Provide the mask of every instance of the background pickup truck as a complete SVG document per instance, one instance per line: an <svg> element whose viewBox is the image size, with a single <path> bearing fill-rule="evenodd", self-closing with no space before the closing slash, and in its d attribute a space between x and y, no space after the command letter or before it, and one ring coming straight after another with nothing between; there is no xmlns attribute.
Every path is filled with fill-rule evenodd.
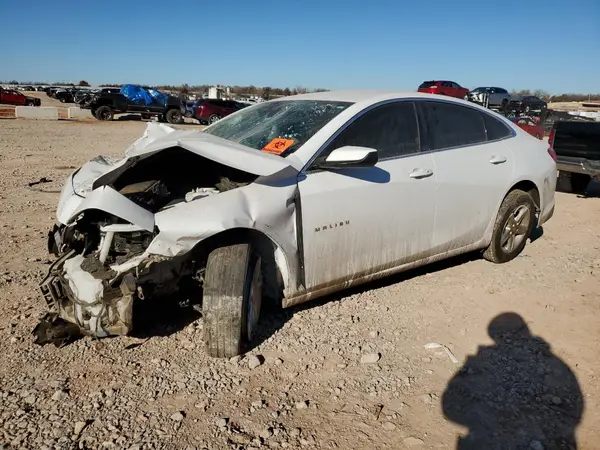
<svg viewBox="0 0 600 450"><path fill-rule="evenodd" d="M8 104L20 106L40 106L41 100L37 98L31 97L26 96L21 93L14 90L9 90L0 88L0 104Z"/></svg>
<svg viewBox="0 0 600 450"><path fill-rule="evenodd" d="M559 171L558 187L562 190L575 193L584 193L593 177L600 182L600 122L566 121L555 121L549 136L549 143L555 151L557 156L557 167Z"/></svg>
<svg viewBox="0 0 600 450"><path fill-rule="evenodd" d="M113 120L114 114L131 113L137 113L141 114L143 118L149 118L157 115L160 122L168 122L173 124L182 123L185 112L184 104L179 98L159 93L151 88L143 87L135 85L126 85L131 86L130 90L121 89L121 93L100 92L84 99L80 102L80 107L84 109L90 109L93 115L99 120ZM137 97L128 94L131 92L136 93L147 93L149 92L158 94L157 99L149 94L142 97ZM124 95L123 91L129 95Z"/></svg>

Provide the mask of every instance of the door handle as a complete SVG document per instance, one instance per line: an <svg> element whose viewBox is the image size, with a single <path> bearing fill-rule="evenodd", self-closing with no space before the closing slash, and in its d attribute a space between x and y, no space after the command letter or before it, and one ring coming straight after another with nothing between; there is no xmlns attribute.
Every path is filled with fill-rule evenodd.
<svg viewBox="0 0 600 450"><path fill-rule="evenodd" d="M494 155L490 158L489 162L492 164L499 164L503 163L507 161L507 158L504 156L498 155Z"/></svg>
<svg viewBox="0 0 600 450"><path fill-rule="evenodd" d="M419 179L428 177L432 175L433 171L431 169L415 168L409 175L409 177L412 178Z"/></svg>

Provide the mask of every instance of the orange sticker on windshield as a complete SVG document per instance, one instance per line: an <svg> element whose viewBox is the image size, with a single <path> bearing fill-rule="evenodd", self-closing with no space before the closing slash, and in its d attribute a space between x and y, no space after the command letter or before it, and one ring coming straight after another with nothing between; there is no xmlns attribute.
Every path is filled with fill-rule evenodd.
<svg viewBox="0 0 600 450"><path fill-rule="evenodd" d="M292 139L276 138L271 141L264 147L263 147L262 151L277 155L279 155L293 145L296 141Z"/></svg>

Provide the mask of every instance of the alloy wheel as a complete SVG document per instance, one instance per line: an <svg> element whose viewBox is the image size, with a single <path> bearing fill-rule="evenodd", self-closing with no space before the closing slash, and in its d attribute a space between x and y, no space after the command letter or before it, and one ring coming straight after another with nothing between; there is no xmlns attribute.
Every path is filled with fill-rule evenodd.
<svg viewBox="0 0 600 450"><path fill-rule="evenodd" d="M501 245L504 252L509 253L513 252L522 242L526 237L527 230L529 229L531 214L527 205L519 205L508 218L504 225L501 237Z"/></svg>

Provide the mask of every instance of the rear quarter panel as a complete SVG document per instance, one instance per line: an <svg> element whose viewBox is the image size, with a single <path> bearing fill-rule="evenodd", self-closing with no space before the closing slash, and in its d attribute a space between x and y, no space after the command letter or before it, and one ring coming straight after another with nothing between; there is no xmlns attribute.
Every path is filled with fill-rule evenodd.
<svg viewBox="0 0 600 450"><path fill-rule="evenodd" d="M549 146L547 142L538 139L522 130L519 129L516 136L511 143L511 148L514 155L514 170L515 178L512 185L522 181L532 181L537 187L540 197L540 207L542 215L554 206L554 199L557 177L557 173L556 164L548 153Z"/></svg>

